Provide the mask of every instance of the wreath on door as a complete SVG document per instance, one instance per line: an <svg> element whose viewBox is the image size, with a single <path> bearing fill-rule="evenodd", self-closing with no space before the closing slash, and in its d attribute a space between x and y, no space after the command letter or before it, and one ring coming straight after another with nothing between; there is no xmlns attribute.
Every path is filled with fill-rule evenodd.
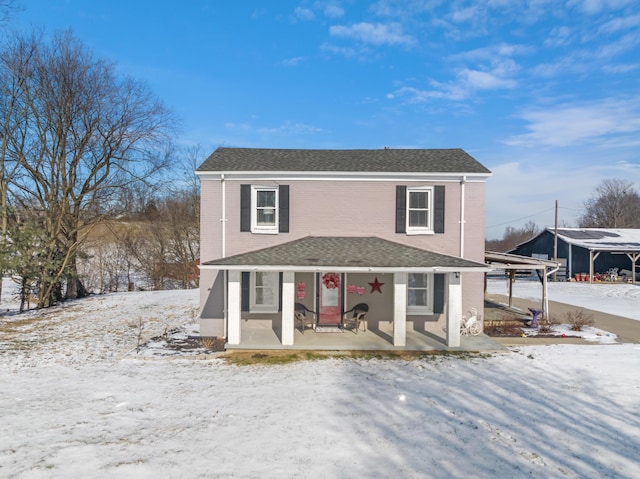
<svg viewBox="0 0 640 479"><path fill-rule="evenodd" d="M338 288L340 284L340 278L339 274L335 273L327 273L323 275L322 280L323 284L327 289L331 289Z"/></svg>

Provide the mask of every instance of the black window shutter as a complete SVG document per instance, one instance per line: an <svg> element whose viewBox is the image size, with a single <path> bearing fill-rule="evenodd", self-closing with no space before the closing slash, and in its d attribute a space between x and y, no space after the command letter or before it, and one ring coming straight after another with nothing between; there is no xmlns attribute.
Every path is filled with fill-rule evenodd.
<svg viewBox="0 0 640 479"><path fill-rule="evenodd" d="M445 274L434 274L434 286L433 290L434 298L434 314L441 314L444 312L445 288Z"/></svg>
<svg viewBox="0 0 640 479"><path fill-rule="evenodd" d="M279 232L284 233L289 233L289 185L280 185L278 190L279 192Z"/></svg>
<svg viewBox="0 0 640 479"><path fill-rule="evenodd" d="M396 185L396 233L406 233L406 186L400 185Z"/></svg>
<svg viewBox="0 0 640 479"><path fill-rule="evenodd" d="M282 310L282 296L283 278L283 272L279 272L279 287L278 310L280 313Z"/></svg>
<svg viewBox="0 0 640 479"><path fill-rule="evenodd" d="M241 311L250 311L250 272L241 272Z"/></svg>
<svg viewBox="0 0 640 479"><path fill-rule="evenodd" d="M444 233L445 217L445 186L441 185L434 187L434 233Z"/></svg>
<svg viewBox="0 0 640 479"><path fill-rule="evenodd" d="M240 201L240 210L241 214L240 225L240 232L247 232L251 231L251 185L246 184L242 184L240 187L240 192L241 196Z"/></svg>

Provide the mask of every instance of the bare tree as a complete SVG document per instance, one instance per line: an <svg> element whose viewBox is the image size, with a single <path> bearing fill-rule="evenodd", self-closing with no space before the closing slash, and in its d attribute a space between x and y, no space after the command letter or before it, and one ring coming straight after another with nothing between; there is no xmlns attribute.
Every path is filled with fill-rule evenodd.
<svg viewBox="0 0 640 479"><path fill-rule="evenodd" d="M102 221L109 213L118 192L135 182L149 178L166 166L168 158L166 154L175 122L172 113L152 95L146 86L129 78L119 78L112 63L95 57L69 31L55 34L50 44L36 40L32 55L22 61L25 66L20 85L20 110L24 113L14 132L9 137L8 155L18 166L18 173L11 180L16 201L37 209L43 218L48 240L48 256L60 258L60 265L41 286L38 307L45 307L51 304L54 292L64 281L68 298L83 295L83 287L78 277L76 261L79 250L92 226ZM8 54L23 58L23 51L13 48ZM6 74L11 79L12 70Z"/></svg>
<svg viewBox="0 0 640 479"><path fill-rule="evenodd" d="M16 135L20 127L26 120L28 116L25 106L24 85L28 76L29 65L35 53L38 37L34 35L27 38L18 38L6 44L5 48L0 51L0 247L4 246L8 239L8 226L10 197L9 184L18 173L19 164L10 154L10 148L14 141L18 141ZM14 2L0 3L0 11L11 6ZM0 278L5 274L5 268L0 263ZM0 297L2 290L2 281L0 280Z"/></svg>
<svg viewBox="0 0 640 479"><path fill-rule="evenodd" d="M585 211L579 221L579 227L618 228L640 228L640 197L634 187L632 182L622 179L604 179L595 189L591 197L584 202Z"/></svg>
<svg viewBox="0 0 640 479"><path fill-rule="evenodd" d="M19 4L17 0L0 0L0 27L7 23L10 18L12 14L20 8Z"/></svg>
<svg viewBox="0 0 640 479"><path fill-rule="evenodd" d="M531 220L520 228L516 228L509 226L506 228L502 238L494 240L487 240L485 243L485 248L490 251L503 252L507 252L513 249L518 245L532 238L540 232L540 228Z"/></svg>

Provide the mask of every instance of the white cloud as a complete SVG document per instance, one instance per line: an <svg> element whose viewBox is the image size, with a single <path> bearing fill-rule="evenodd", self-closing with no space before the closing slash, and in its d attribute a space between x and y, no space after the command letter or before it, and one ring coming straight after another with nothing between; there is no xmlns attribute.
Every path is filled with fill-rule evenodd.
<svg viewBox="0 0 640 479"><path fill-rule="evenodd" d="M339 5L334 3L329 3L323 8L323 12L326 17L333 18L339 18L344 16L345 12L343 8Z"/></svg>
<svg viewBox="0 0 640 479"><path fill-rule="evenodd" d="M505 89L514 88L517 84L516 80L502 78L491 72L480 71L468 69L464 69L459 72L458 77L467 88L468 91L479 90Z"/></svg>
<svg viewBox="0 0 640 479"><path fill-rule="evenodd" d="M464 100L477 91L486 90L512 89L517 87L518 82L511 77L518 71L519 66L510 59L496 59L494 63L490 68L480 69L462 68L456 71L456 80L449 82L430 81L431 89L420 89L413 87L402 87L387 95L387 99L408 98L408 103L418 103L425 102L431 99L446 99L456 101Z"/></svg>
<svg viewBox="0 0 640 479"><path fill-rule="evenodd" d="M247 122L236 123L232 122L226 122L224 125L226 129L242 133L244 135L262 135L281 136L307 134L315 134L324 131L322 128L298 122L290 121L288 120L278 126L273 127L267 126L256 126Z"/></svg>
<svg viewBox="0 0 640 479"><path fill-rule="evenodd" d="M361 48L357 49L352 47L341 47L331 44L325 43L320 46L320 50L331 54L336 54L341 55L347 58L361 57L366 53L366 49Z"/></svg>
<svg viewBox="0 0 640 479"><path fill-rule="evenodd" d="M619 9L632 4L635 0L571 0L566 4L569 6L575 6L580 10L588 14L597 14L604 10L612 10Z"/></svg>
<svg viewBox="0 0 640 479"><path fill-rule="evenodd" d="M573 6L577 6L581 10L587 13L592 14L598 13L603 7L603 3L602 0L573 0L568 2L568 5Z"/></svg>
<svg viewBox="0 0 640 479"><path fill-rule="evenodd" d="M598 159L586 158L581 152L573 152L569 154L556 152L524 152L517 152L518 161L507 161L487 165L493 173L487 182L486 195L486 229L488 238L501 237L507 225L520 227L530 220L540 226L553 226L555 213L555 200L559 200L559 223L575 226L583 210L581 205L591 194L594 188L605 178L625 178L636 184L640 184L640 165L625 161L611 162L604 158Z"/></svg>
<svg viewBox="0 0 640 479"><path fill-rule="evenodd" d="M634 32L623 36L616 41L604 45L599 48L596 53L596 56L600 58L609 58L627 51L636 49L638 45L640 45L640 32Z"/></svg>
<svg viewBox="0 0 640 479"><path fill-rule="evenodd" d="M300 20L311 20L315 19L315 15L313 11L309 9L301 7L297 7L296 9L295 7L294 13L295 17Z"/></svg>
<svg viewBox="0 0 640 479"><path fill-rule="evenodd" d="M459 61L489 61L493 62L500 61L500 58L505 57L511 57L515 55L526 54L532 52L533 48L529 46L520 44L503 43L501 43L471 50L455 54L448 57L450 60Z"/></svg>
<svg viewBox="0 0 640 479"><path fill-rule="evenodd" d="M286 66L295 66L300 63L306 60L306 57L300 56L296 57L295 57L283 60L281 63Z"/></svg>
<svg viewBox="0 0 640 479"><path fill-rule="evenodd" d="M354 39L363 43L375 45L382 45L386 44L393 45L410 45L416 42L412 36L403 33L403 29L401 24L393 22L387 24L362 22L349 26L337 25L331 26L329 32L331 36Z"/></svg>
<svg viewBox="0 0 640 479"><path fill-rule="evenodd" d="M454 86L435 83L431 85L438 89L428 90L420 89L413 87L402 87L387 95L386 97L391 100L402 98L406 98L408 103L422 103L432 99L439 99L460 100L467 97L467 92Z"/></svg>
<svg viewBox="0 0 640 479"><path fill-rule="evenodd" d="M620 64L616 65L608 65L602 68L605 72L615 74L622 74L630 72L636 70L640 68L640 64Z"/></svg>
<svg viewBox="0 0 640 479"><path fill-rule="evenodd" d="M259 134L266 135L264 134L271 135L308 134L314 134L322 132L323 129L315 126L297 122L287 121L281 125L276 127L261 127L256 130Z"/></svg>
<svg viewBox="0 0 640 479"><path fill-rule="evenodd" d="M545 46L557 47L566 46L572 43L573 37L574 32L572 28L565 26L553 28L544 42Z"/></svg>
<svg viewBox="0 0 640 479"><path fill-rule="evenodd" d="M480 13L477 5L465 8L455 10L451 13L450 17L454 22L459 23L466 22L472 20L477 19Z"/></svg>
<svg viewBox="0 0 640 479"><path fill-rule="evenodd" d="M640 142L636 139L640 131L640 104L639 100L627 101L609 99L589 104L564 104L546 109L537 109L522 113L520 117L527 122L526 128L530 132L513 136L505 140L505 144L532 147L564 147L572 145L595 144L602 146L610 145L614 143L622 146Z"/></svg>
<svg viewBox="0 0 640 479"><path fill-rule="evenodd" d="M640 14L636 14L638 15L634 15L616 18L607 22L599 28L599 33L613 33L625 29L635 28L640 26Z"/></svg>

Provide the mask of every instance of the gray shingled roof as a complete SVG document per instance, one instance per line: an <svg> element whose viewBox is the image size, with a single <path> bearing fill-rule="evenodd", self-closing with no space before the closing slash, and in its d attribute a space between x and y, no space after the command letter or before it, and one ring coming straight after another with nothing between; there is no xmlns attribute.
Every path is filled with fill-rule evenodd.
<svg viewBox="0 0 640 479"><path fill-rule="evenodd" d="M316 237L310 236L279 245L202 263L206 266L221 266L246 267L270 266L285 269L292 267L301 268L333 267L337 269L362 268L421 268L425 269L438 268L453 270L486 269L486 265L401 244L375 237Z"/></svg>
<svg viewBox="0 0 640 479"><path fill-rule="evenodd" d="M335 172L374 172L417 173L424 172L447 173L473 173L490 174L490 171L462 149L389 149L367 150L325 150L279 149L227 148L219 148L198 168L197 172L264 171L274 172L278 171Z"/></svg>

